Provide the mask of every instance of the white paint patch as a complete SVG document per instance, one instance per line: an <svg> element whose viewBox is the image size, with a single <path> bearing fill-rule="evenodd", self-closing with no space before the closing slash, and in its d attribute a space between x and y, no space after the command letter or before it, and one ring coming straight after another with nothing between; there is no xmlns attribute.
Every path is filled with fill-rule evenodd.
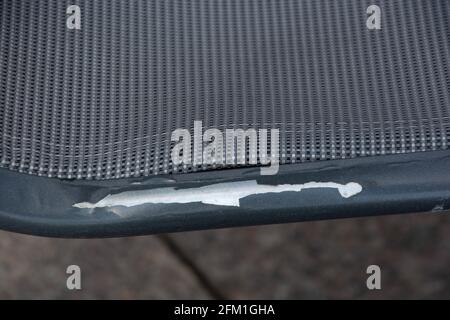
<svg viewBox="0 0 450 320"><path fill-rule="evenodd" d="M343 198L348 198L354 196L362 191L362 187L359 183L352 182L345 184L340 184L332 182L311 182L303 184L269 185L264 185L258 184L256 180L242 182L222 183L196 188L183 189L175 190L175 188L162 188L149 190L129 191L113 195L109 195L95 204L86 202L74 204L73 207L90 209L121 206L128 207L132 207L145 204L172 204L177 203L182 204L200 202L206 204L225 206L240 206L240 199L253 195L271 193L294 192L299 192L306 189L314 189L329 188L336 189Z"/></svg>

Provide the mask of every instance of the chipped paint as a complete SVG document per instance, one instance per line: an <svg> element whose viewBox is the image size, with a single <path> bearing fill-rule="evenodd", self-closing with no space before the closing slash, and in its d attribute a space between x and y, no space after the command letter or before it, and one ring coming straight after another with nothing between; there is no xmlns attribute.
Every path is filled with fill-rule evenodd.
<svg viewBox="0 0 450 320"><path fill-rule="evenodd" d="M430 211L433 212L439 212L444 211L444 204L438 204Z"/></svg>
<svg viewBox="0 0 450 320"><path fill-rule="evenodd" d="M121 206L126 207L132 207L147 204L181 204L201 202L201 203L222 206L231 206L240 207L240 199L253 195L272 193L295 192L299 192L306 189L336 189L343 198L349 198L361 192L363 187L360 184L353 182L342 184L331 182L310 182L303 184L266 185L258 184L256 180L249 181L222 183L196 188L179 189L171 188L162 188L146 190L128 191L107 196L103 199L96 203L83 202L74 204L73 207L87 209L111 207Z"/></svg>

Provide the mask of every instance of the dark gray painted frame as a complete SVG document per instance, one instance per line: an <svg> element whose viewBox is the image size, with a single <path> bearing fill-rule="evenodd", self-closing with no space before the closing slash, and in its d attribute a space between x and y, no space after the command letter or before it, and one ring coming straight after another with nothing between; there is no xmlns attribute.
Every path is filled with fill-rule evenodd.
<svg viewBox="0 0 450 320"><path fill-rule="evenodd" d="M16 232L53 237L114 237L240 226L282 223L302 221L417 212L441 212L450 208L450 151L437 151L330 161L323 161L281 166L279 174L274 176L260 176L260 168L247 168L144 178L103 181L73 181L44 178L0 169L0 228ZM345 199L332 189L311 189L298 192L269 193L249 196L241 200L241 207L226 207L199 203L181 204L148 204L130 208L120 208L126 217L115 215L114 208L102 209L78 209L73 207L74 203L88 201L95 202L110 194L133 190L151 189L164 187L193 188L224 182L256 180L261 184L299 184L312 181L345 183L356 182L362 185L363 189L358 195Z"/></svg>

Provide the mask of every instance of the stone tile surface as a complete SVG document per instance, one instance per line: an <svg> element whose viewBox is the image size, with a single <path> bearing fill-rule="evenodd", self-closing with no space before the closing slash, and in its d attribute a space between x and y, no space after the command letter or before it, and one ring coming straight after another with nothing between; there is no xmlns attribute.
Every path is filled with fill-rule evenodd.
<svg viewBox="0 0 450 320"><path fill-rule="evenodd" d="M338 298L450 298L450 215L438 214L418 214L302 223L295 224L200 232L174 235L174 238L208 275L225 296L232 298L258 299ZM367 290L366 283L367 276L366 270L370 264L378 264L382 270L382 290L376 292Z"/></svg>
<svg viewBox="0 0 450 320"><path fill-rule="evenodd" d="M327 221L173 234L170 238L193 263L214 288L224 297L248 299L353 298L450 298L450 214L418 214L410 215ZM117 239L91 240L72 240L50 239L0 232L0 298L6 299L23 298L31 299L72 298L176 299L207 298L211 296L204 284L161 238L153 236ZM65 268L71 264L78 264L83 270L82 290L78 292L68 291L65 286L66 279ZM377 292L366 290L366 267L377 263L382 269L382 290Z"/></svg>
<svg viewBox="0 0 450 320"><path fill-rule="evenodd" d="M56 298L69 299L74 298L91 299L95 298L102 299L147 299L208 298L209 296L186 269L155 236L117 239L91 240L73 240L51 239L27 236L4 232L0 232L0 299L51 299ZM78 264L82 270L82 291L69 291L66 287L66 267L72 264Z"/></svg>

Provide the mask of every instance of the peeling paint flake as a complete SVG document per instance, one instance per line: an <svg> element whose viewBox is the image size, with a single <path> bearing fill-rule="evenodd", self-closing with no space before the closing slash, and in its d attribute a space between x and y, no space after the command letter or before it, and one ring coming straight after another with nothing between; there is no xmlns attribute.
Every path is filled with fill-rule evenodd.
<svg viewBox="0 0 450 320"><path fill-rule="evenodd" d="M356 195L362 191L362 187L359 183L352 182L345 184L341 184L333 182L310 182L303 184L268 185L258 184L256 180L249 181L222 183L196 188L181 189L169 188L163 188L146 190L128 191L107 196L103 199L96 203L85 202L74 204L73 207L85 209L89 209L121 206L126 207L132 207L147 204L183 204L200 202L206 204L222 206L229 206L240 207L240 199L253 195L272 193L293 192L299 192L306 189L336 189L343 198L349 198Z"/></svg>

